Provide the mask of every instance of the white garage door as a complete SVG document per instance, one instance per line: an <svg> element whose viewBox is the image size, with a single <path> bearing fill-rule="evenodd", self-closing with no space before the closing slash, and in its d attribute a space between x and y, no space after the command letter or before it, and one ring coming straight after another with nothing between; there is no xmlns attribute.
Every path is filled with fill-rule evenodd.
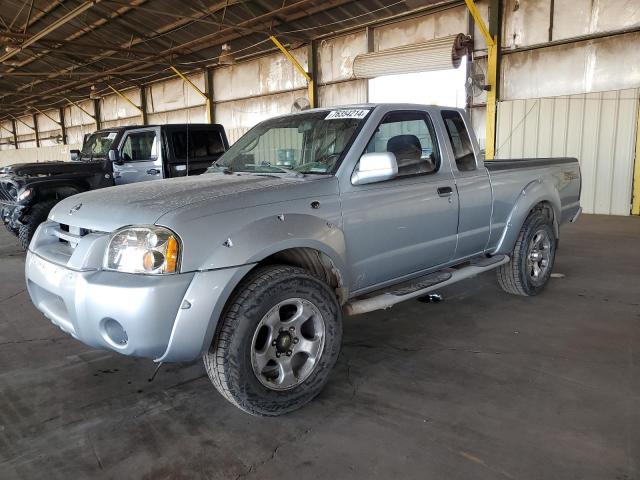
<svg viewBox="0 0 640 480"><path fill-rule="evenodd" d="M581 165L583 183L581 203L586 213L629 215L631 202L636 131L639 103L639 89L624 90L549 98L505 101L498 104L498 117L496 151L496 158L517 158L563 156L577 157Z"/></svg>

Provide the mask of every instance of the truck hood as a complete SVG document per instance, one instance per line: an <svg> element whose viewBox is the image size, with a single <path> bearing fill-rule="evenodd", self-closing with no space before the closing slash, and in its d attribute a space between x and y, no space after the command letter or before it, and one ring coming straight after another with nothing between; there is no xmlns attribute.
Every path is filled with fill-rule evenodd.
<svg viewBox="0 0 640 480"><path fill-rule="evenodd" d="M81 162L68 162L56 161L54 162L29 163L9 165L0 171L0 175L11 176L17 176L25 178L42 177L47 177L61 175L73 175L85 173L92 173L103 168L103 161Z"/></svg>
<svg viewBox="0 0 640 480"><path fill-rule="evenodd" d="M127 225L136 225L155 224L162 216L171 212L178 216L178 210L196 205L208 216L221 212L299 197L305 189L299 187L319 182L318 176L300 178L290 177L277 177L246 174L232 174L213 173L197 176L138 183L107 188L83 193L66 198L56 205L49 216L51 220L92 230L110 232Z"/></svg>

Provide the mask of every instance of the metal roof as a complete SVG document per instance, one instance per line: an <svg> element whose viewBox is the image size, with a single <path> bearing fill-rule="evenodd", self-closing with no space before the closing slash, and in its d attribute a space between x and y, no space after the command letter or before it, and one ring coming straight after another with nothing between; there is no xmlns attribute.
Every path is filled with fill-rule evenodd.
<svg viewBox="0 0 640 480"><path fill-rule="evenodd" d="M45 108L62 106L68 103L65 97L75 101L88 99L92 85L100 92L107 89L107 83L123 89L174 76L169 67L173 65L184 73L216 65L223 44L228 43L237 59L254 56L274 49L268 35L277 36L283 43L294 45L366 24L421 10L444 1L436 0L234 0L217 1L196 0L2 0L0 16L0 118L32 112L31 107Z"/></svg>

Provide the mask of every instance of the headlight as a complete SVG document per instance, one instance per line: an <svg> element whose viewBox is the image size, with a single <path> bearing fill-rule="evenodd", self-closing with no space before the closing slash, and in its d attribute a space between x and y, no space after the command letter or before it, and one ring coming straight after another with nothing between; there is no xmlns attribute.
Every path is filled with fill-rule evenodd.
<svg viewBox="0 0 640 480"><path fill-rule="evenodd" d="M149 226L147 227L127 227L115 232L110 239L104 261L104 268L129 273L156 274L165 274L176 273L180 248L177 235L163 227Z"/></svg>
<svg viewBox="0 0 640 480"><path fill-rule="evenodd" d="M17 200L20 202L24 200L25 200L31 196L33 192L30 188L27 188L23 190L19 192L19 193L17 196Z"/></svg>

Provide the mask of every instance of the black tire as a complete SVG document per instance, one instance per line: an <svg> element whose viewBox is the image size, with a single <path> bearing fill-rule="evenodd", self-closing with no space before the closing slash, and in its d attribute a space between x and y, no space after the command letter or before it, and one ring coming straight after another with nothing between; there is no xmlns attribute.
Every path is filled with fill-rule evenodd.
<svg viewBox="0 0 640 480"><path fill-rule="evenodd" d="M539 294L544 288L551 274L553 268L557 246L557 241L551 219L541 211L534 211L526 219L520 231L512 253L510 262L501 266L497 270L497 278L499 286L507 293L524 296L533 296ZM537 234L547 235L549 240L548 258L545 270L535 280L533 277L532 268L529 262L530 258L532 241Z"/></svg>
<svg viewBox="0 0 640 480"><path fill-rule="evenodd" d="M39 225L46 220L50 211L56 203L55 201L46 201L44 202L38 203L31 207L29 213L25 217L21 226L19 227L18 232L19 243L24 250L28 249L31 240Z"/></svg>
<svg viewBox="0 0 640 480"><path fill-rule="evenodd" d="M342 312L334 292L324 283L302 268L279 265L258 268L236 290L219 321L217 332L209 351L203 356L204 364L210 379L216 388L228 401L249 414L260 416L278 416L298 409L310 401L322 390L339 355L342 335ZM252 353L254 334L267 313L277 305L291 298L302 298L318 309L324 321L324 346L313 368L304 381L287 390L275 390L267 387L259 379L252 366Z"/></svg>
<svg viewBox="0 0 640 480"><path fill-rule="evenodd" d="M4 225L7 231L13 235L16 236L18 236L18 229L17 229L13 227L8 223L4 223Z"/></svg>

